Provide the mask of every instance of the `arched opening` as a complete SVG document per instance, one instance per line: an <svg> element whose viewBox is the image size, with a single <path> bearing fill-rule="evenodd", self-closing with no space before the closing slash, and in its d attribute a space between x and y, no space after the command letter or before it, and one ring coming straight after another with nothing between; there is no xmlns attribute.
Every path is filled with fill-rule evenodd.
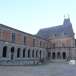
<svg viewBox="0 0 76 76"><path fill-rule="evenodd" d="M30 58L30 49L28 49L28 58Z"/></svg>
<svg viewBox="0 0 76 76"><path fill-rule="evenodd" d="M60 52L57 52L57 59L60 59L61 57Z"/></svg>
<svg viewBox="0 0 76 76"><path fill-rule="evenodd" d="M52 54L52 59L55 59L56 57L56 55L54 51Z"/></svg>
<svg viewBox="0 0 76 76"><path fill-rule="evenodd" d="M11 47L11 60L13 60L14 56L14 47Z"/></svg>
<svg viewBox="0 0 76 76"><path fill-rule="evenodd" d="M4 46L3 48L3 52L2 57L6 57L7 55L7 46Z"/></svg>
<svg viewBox="0 0 76 76"><path fill-rule="evenodd" d="M34 49L32 52L32 56L34 59Z"/></svg>
<svg viewBox="0 0 76 76"><path fill-rule="evenodd" d="M20 48L18 48L17 51L17 58L21 57L20 56Z"/></svg>
<svg viewBox="0 0 76 76"><path fill-rule="evenodd" d="M66 59L66 53L64 52L62 53L63 59Z"/></svg>
<svg viewBox="0 0 76 76"><path fill-rule="evenodd" d="M23 59L25 57L25 53L26 49L24 47L23 52Z"/></svg>

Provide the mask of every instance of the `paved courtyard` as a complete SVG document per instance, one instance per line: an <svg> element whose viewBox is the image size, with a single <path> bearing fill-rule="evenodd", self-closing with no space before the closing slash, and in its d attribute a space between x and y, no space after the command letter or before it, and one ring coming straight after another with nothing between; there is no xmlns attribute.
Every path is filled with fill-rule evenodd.
<svg viewBox="0 0 76 76"><path fill-rule="evenodd" d="M55 63L49 63L51 64L37 66L0 66L0 76L76 76L76 63L75 65L71 64Z"/></svg>

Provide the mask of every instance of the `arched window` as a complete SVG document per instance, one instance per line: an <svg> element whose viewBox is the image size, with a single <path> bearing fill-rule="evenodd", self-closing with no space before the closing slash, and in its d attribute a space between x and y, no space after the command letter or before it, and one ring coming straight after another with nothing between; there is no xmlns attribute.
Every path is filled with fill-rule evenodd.
<svg viewBox="0 0 76 76"><path fill-rule="evenodd" d="M7 46L4 46L3 48L3 52L2 57L6 57L7 55Z"/></svg>
<svg viewBox="0 0 76 76"><path fill-rule="evenodd" d="M30 56L30 49L28 49L28 59Z"/></svg>
<svg viewBox="0 0 76 76"><path fill-rule="evenodd" d="M52 59L55 59L56 56L54 51L52 54Z"/></svg>
<svg viewBox="0 0 76 76"><path fill-rule="evenodd" d="M32 52L32 57L34 57L34 49Z"/></svg>
<svg viewBox="0 0 76 76"><path fill-rule="evenodd" d="M20 48L18 48L17 51L17 58L21 57L20 56Z"/></svg>
<svg viewBox="0 0 76 76"><path fill-rule="evenodd" d="M66 59L66 53L64 52L62 53L63 59Z"/></svg>
<svg viewBox="0 0 76 76"><path fill-rule="evenodd" d="M26 49L24 47L23 52L23 57L25 57L25 53Z"/></svg>
<svg viewBox="0 0 76 76"><path fill-rule="evenodd" d="M11 47L11 60L13 60L14 54L14 47Z"/></svg>

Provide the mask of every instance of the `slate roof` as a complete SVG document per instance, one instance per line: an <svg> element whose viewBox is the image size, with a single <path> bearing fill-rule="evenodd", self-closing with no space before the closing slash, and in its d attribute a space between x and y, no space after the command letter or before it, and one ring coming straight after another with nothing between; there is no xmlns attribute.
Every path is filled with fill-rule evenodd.
<svg viewBox="0 0 76 76"><path fill-rule="evenodd" d="M74 31L73 33L72 25L70 21L70 19L64 19L63 25L60 25L48 28L40 29L38 33L37 32L37 36L39 36L43 38L48 39L50 36L50 38L54 38L67 37L71 36L72 38L74 35Z"/></svg>

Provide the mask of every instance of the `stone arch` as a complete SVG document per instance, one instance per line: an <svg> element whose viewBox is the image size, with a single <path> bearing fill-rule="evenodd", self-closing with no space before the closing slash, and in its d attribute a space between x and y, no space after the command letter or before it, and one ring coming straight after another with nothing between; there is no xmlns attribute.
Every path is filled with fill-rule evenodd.
<svg viewBox="0 0 76 76"><path fill-rule="evenodd" d="M17 51L17 58L21 57L20 56L20 50L22 49L18 48Z"/></svg>
<svg viewBox="0 0 76 76"><path fill-rule="evenodd" d="M25 56L26 48L24 48L23 51L23 59Z"/></svg>
<svg viewBox="0 0 76 76"><path fill-rule="evenodd" d="M55 59L56 57L56 55L54 51L52 54L52 59Z"/></svg>
<svg viewBox="0 0 76 76"><path fill-rule="evenodd" d="M6 57L7 55L7 46L4 46L3 49L2 57Z"/></svg>
<svg viewBox="0 0 76 76"><path fill-rule="evenodd" d="M30 49L28 49L28 58L30 58Z"/></svg>
<svg viewBox="0 0 76 76"><path fill-rule="evenodd" d="M66 52L63 52L62 55L63 59L66 59Z"/></svg>
<svg viewBox="0 0 76 76"><path fill-rule="evenodd" d="M11 47L11 60L13 60L14 56L14 47Z"/></svg>
<svg viewBox="0 0 76 76"><path fill-rule="evenodd" d="M57 52L57 59L60 59L61 57L61 56L60 52Z"/></svg>

